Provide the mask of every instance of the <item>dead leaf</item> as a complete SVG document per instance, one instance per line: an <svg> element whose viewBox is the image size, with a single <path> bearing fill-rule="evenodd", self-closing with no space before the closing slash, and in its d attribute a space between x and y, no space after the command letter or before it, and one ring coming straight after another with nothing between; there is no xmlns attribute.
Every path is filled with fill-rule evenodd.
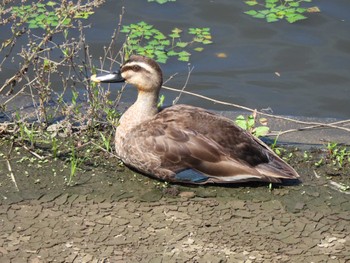
<svg viewBox="0 0 350 263"><path fill-rule="evenodd" d="M307 8L307 12L312 13L318 13L322 11L318 8L320 7L315 6L313 7Z"/></svg>
<svg viewBox="0 0 350 263"><path fill-rule="evenodd" d="M268 122L266 118L260 118L259 121L261 125L266 126L267 126Z"/></svg>
<svg viewBox="0 0 350 263"><path fill-rule="evenodd" d="M218 53L216 53L216 56L219 58L227 58L227 54L222 52Z"/></svg>

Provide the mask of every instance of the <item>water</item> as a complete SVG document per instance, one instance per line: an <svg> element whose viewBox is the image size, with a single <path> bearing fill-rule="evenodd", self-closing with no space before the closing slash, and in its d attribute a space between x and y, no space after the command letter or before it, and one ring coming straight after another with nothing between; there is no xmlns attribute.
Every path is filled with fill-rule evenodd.
<svg viewBox="0 0 350 263"><path fill-rule="evenodd" d="M326 117L348 118L350 114L349 98L350 94L350 22L349 18L350 2L345 0L328 1L324 0L312 2L323 11L317 14L308 14L309 18L291 25L286 22L268 23L262 20L254 19L242 13L250 8L241 1L222 0L218 1L179 1L162 5L147 2L143 1L108 1L93 17L93 32L89 38L90 42L107 43L108 37L116 26L121 7L125 6L124 24L135 23L143 20L167 32L176 27L184 28L193 27L211 27L214 45L206 46L203 52L193 54L191 61L194 68L187 90L209 96L216 99L232 102L259 109L270 107L274 113L279 114ZM176 78L167 85L174 87L182 87L188 70L185 63L172 60L162 67L167 77L178 71ZM180 102L191 104L213 109L228 109L190 96L183 96ZM228 58L218 58L216 53L225 53ZM175 93L165 93L169 100L174 97Z"/></svg>
<svg viewBox="0 0 350 263"><path fill-rule="evenodd" d="M202 0L182 1L160 5L143 0L125 1L116 1L108 0L90 19L93 28L87 31L87 41L96 58L103 53L103 46L109 43L113 30L117 27L122 6L126 9L123 19L123 24L136 23L142 20L168 33L175 27L186 29L190 27L210 27L214 44L206 46L202 53L193 53L190 64L195 67L186 90L205 95L209 97L259 109L271 108L275 114L321 117L349 118L350 112L349 98L350 94L350 21L349 16L350 4L349 0L315 1L310 6L317 5L323 12L316 14L308 14L308 19L292 24L282 21L275 23L268 23L263 20L254 19L243 13L251 8L241 1L220 0L206 1ZM174 59L162 66L166 78L177 72L179 74L166 85L173 87L182 88L189 70L187 64ZM190 96L184 95L179 102L219 110L232 110L229 108ZM135 97L135 91L127 91L123 99L130 103ZM167 103L171 103L177 94L170 92L165 92ZM218 58L217 53L225 53L227 58ZM7 74L14 72L13 67ZM0 79L5 79L2 73Z"/></svg>

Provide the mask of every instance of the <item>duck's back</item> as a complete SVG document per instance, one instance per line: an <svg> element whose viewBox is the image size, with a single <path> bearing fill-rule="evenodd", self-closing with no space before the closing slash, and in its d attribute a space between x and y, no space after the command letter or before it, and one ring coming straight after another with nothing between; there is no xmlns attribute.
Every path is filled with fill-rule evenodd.
<svg viewBox="0 0 350 263"><path fill-rule="evenodd" d="M287 164L272 152L265 144L237 126L230 120L200 108L184 105L176 105L159 112L154 118L135 127L127 135L122 143L120 156L124 162L142 172L164 180L191 183L228 183L248 181L257 181L280 182L279 178L293 179L298 177L297 173Z"/></svg>

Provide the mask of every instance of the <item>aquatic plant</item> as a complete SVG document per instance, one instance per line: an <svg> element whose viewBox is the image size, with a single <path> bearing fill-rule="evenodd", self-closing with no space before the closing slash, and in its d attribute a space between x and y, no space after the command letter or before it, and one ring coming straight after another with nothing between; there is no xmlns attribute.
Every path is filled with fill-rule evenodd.
<svg viewBox="0 0 350 263"><path fill-rule="evenodd" d="M28 23L28 27L31 29L41 28L44 29L51 27L64 26L69 26L72 22L72 18L87 19L90 15L94 13L93 11L80 9L71 2L64 6L59 6L58 2L51 1L46 2L48 3L42 3L40 2L29 5L24 5L16 6L12 7L12 14L20 19L22 23Z"/></svg>
<svg viewBox="0 0 350 263"><path fill-rule="evenodd" d="M252 6L262 7L262 9L256 10L254 9L243 12L255 18L265 19L268 22L275 22L284 19L290 23L293 23L307 18L304 13L311 12L317 12L321 11L316 7L310 8L300 7L303 2L309 3L313 0L263 0L265 1L259 0L247 0L249 1L244 1L247 5Z"/></svg>
<svg viewBox="0 0 350 263"><path fill-rule="evenodd" d="M158 29L151 25L143 21L140 22L122 26L121 32L127 35L127 39L124 45L124 52L127 56L130 54L135 53L153 58L159 62L165 63L169 57L177 57L178 60L188 62L191 55L188 48L193 47L192 50L199 52L203 50L202 45L207 45L212 43L212 37L210 32L210 28L189 28L186 34L191 36L188 41L183 41L182 38L184 34L182 29L176 28L172 29L170 34L166 35Z"/></svg>

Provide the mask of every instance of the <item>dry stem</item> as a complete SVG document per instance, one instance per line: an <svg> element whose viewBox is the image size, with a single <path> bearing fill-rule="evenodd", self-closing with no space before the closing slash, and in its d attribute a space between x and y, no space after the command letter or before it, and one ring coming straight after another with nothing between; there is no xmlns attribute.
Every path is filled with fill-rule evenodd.
<svg viewBox="0 0 350 263"><path fill-rule="evenodd" d="M10 161L10 157L13 147L13 141L10 148L10 149L6 157L6 161L8 170L10 174L10 177L17 191L19 191L19 189L14 175Z"/></svg>
<svg viewBox="0 0 350 263"><path fill-rule="evenodd" d="M346 128L341 126L337 126L337 124L343 124L350 123L350 119L330 123L310 122L298 120L290 118L277 115L270 114L258 111L254 109L236 104L222 101L210 98L206 96L198 94L192 92L184 91L184 88L180 89L182 90L171 88L172 87L163 86L163 88L172 91L174 91L187 94L193 96L201 98L212 102L224 105L226 105L241 109L252 112L255 112L260 115L277 119L281 119L286 121L293 122L299 124L305 125L309 125L310 126L300 128L292 129L282 132L279 134L281 135L292 132L311 129L324 127L343 130L343 131L350 132L350 128Z"/></svg>

